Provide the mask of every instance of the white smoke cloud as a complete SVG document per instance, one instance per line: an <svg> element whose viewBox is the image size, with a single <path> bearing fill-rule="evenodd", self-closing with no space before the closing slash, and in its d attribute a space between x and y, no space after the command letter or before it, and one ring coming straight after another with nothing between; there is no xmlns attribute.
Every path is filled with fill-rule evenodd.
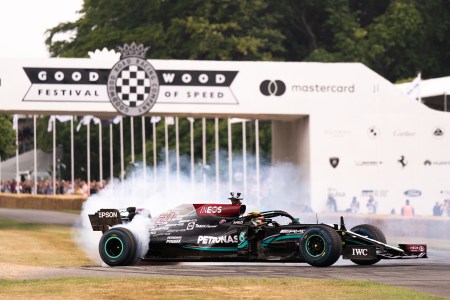
<svg viewBox="0 0 450 300"><path fill-rule="evenodd" d="M93 231L87 214L93 214L102 208L126 208L131 206L148 209L153 218L164 212L181 204L194 203L229 203L228 165L226 158L221 158L219 181L219 186L216 187L215 166L196 166L194 183L190 178L190 159L182 158L181 172L178 177L175 165L175 159L171 159L171 164L169 174L166 173L166 167L163 163L157 169L157 177L153 177L153 168L147 168L145 177L141 166L137 167L131 172L123 183L115 182L99 192L89 197L83 205L75 239L77 243L92 260L101 264L101 259L98 252L98 244L102 233ZM309 196L302 187L304 181L298 167L291 164L281 164L273 166L264 165L260 166L260 193L259 198L257 192L255 161L254 157L247 155L247 192L244 193L242 157L238 156L233 156L233 192L241 192L244 198L243 203L247 205L247 211L257 210L259 211L277 209L285 210L297 217L301 212L309 210ZM143 256L148 251L149 233L151 222L149 218L135 217L132 222L123 226L130 230L136 238L139 246L139 255Z"/></svg>

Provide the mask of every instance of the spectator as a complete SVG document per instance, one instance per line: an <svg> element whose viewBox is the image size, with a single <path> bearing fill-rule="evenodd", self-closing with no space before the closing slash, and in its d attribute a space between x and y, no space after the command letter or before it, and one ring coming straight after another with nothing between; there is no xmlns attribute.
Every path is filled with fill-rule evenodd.
<svg viewBox="0 0 450 300"><path fill-rule="evenodd" d="M442 216L444 207L443 206L443 205L438 202L436 202L433 208L433 216Z"/></svg>
<svg viewBox="0 0 450 300"><path fill-rule="evenodd" d="M327 208L328 212L337 212L337 204L335 199L331 193L328 195L327 204Z"/></svg>
<svg viewBox="0 0 450 300"><path fill-rule="evenodd" d="M376 214L377 208L377 203L373 196L374 195L370 195L366 206L367 206L368 215L369 214Z"/></svg>
<svg viewBox="0 0 450 300"><path fill-rule="evenodd" d="M358 202L356 196L354 196L352 200L350 208L352 214L353 212L354 214L359 213L360 205L359 200Z"/></svg>
<svg viewBox="0 0 450 300"><path fill-rule="evenodd" d="M409 217L414 216L414 208L411 204L410 206L410 202L408 199L405 201L405 205L402 207L401 212L402 216L404 216Z"/></svg>

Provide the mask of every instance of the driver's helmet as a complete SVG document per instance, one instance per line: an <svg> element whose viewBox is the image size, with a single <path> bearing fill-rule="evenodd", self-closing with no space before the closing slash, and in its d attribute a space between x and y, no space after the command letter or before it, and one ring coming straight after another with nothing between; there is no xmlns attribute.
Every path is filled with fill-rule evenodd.
<svg viewBox="0 0 450 300"><path fill-rule="evenodd" d="M250 220L253 225L257 226L261 226L266 224L264 216L263 217L259 211L252 211L254 212L250 212L246 215L251 216L255 216Z"/></svg>

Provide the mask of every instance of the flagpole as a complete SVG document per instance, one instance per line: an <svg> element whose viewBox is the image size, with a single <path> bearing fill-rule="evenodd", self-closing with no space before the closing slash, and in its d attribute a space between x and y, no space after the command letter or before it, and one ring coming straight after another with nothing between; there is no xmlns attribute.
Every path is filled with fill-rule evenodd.
<svg viewBox="0 0 450 300"><path fill-rule="evenodd" d="M180 182L180 166L179 147L179 120L177 116L175 119L176 143L176 164L177 180L177 184L181 183Z"/></svg>
<svg viewBox="0 0 450 300"><path fill-rule="evenodd" d="M156 143L156 122L153 122L152 125L153 137L152 135L153 141L153 177L155 185L156 188L157 176L157 162Z"/></svg>
<svg viewBox="0 0 450 300"><path fill-rule="evenodd" d="M141 119L142 127L142 143L143 161L143 172L144 182L146 182L146 141L145 124L145 118L143 115Z"/></svg>
<svg viewBox="0 0 450 300"><path fill-rule="evenodd" d="M216 198L218 198L219 194L219 186L220 182L219 173L219 129L218 131L219 126L219 122L218 118L215 118L215 163L216 183Z"/></svg>
<svg viewBox="0 0 450 300"><path fill-rule="evenodd" d="M123 136L123 117L120 121L120 146L121 164L121 169L120 178L123 183L124 177L124 153Z"/></svg>
<svg viewBox="0 0 450 300"><path fill-rule="evenodd" d="M258 208L260 205L260 197L261 199L260 190L260 166L259 137L259 119L255 120L255 144L256 150L255 148L256 160L256 180L257 198L257 202Z"/></svg>
<svg viewBox="0 0 450 300"><path fill-rule="evenodd" d="M202 164L203 182L203 186L206 191L206 176L205 172L206 162L206 122L205 118L202 118Z"/></svg>
<svg viewBox="0 0 450 300"><path fill-rule="evenodd" d="M75 174L74 159L74 119L72 115L71 122L71 127L70 125L71 131L71 183L72 191L74 194L75 190L75 178L74 172Z"/></svg>
<svg viewBox="0 0 450 300"><path fill-rule="evenodd" d="M88 191L88 195L90 195L90 188L91 184L90 175L90 119L89 122L87 124L87 179Z"/></svg>
<svg viewBox="0 0 450 300"><path fill-rule="evenodd" d="M100 121L98 125L99 127L99 163L100 171L99 169L100 181L100 186L103 187L103 160L102 155L103 150L102 139L102 125Z"/></svg>
<svg viewBox="0 0 450 300"><path fill-rule="evenodd" d="M53 137L53 193L55 196L56 192L56 117L53 121L52 125Z"/></svg>
<svg viewBox="0 0 450 300"><path fill-rule="evenodd" d="M194 120L192 117L192 121L190 123L190 142L191 160L191 184L193 189L195 184L195 180L194 175L195 177L194 170L194 166L195 168L194 161Z"/></svg>
<svg viewBox="0 0 450 300"><path fill-rule="evenodd" d="M233 188L233 183L232 164L232 129L230 119L228 119L227 130L228 128L228 163L229 187L229 191L231 192Z"/></svg>
<svg viewBox="0 0 450 300"><path fill-rule="evenodd" d="M36 115L33 115L33 129L34 139L33 143L34 151L34 175L35 173L34 180L34 194L37 194L37 179L38 181L37 172L37 148L36 129ZM1 182L1 177L0 180Z"/></svg>
<svg viewBox="0 0 450 300"><path fill-rule="evenodd" d="M109 124L110 138L110 184L113 184L114 175L113 174L113 124Z"/></svg>
<svg viewBox="0 0 450 300"><path fill-rule="evenodd" d="M245 119L242 123L242 135L243 155L243 183L244 195L246 194L247 190L247 159L246 154L247 149L246 142L246 122Z"/></svg>

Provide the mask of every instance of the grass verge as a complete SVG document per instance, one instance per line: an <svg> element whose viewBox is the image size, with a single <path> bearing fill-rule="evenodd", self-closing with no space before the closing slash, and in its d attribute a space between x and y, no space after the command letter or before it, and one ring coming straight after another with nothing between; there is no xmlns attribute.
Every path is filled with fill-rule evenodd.
<svg viewBox="0 0 450 300"><path fill-rule="evenodd" d="M0 243L2 251L2 255L0 255L0 263L4 263L37 266L76 266L89 265L93 263L85 256L82 250L77 247L72 238L73 229L69 227L27 223L23 223L10 220L0 220Z"/></svg>
<svg viewBox="0 0 450 300"><path fill-rule="evenodd" d="M57 279L33 280L20 281L16 280L0 280L0 298L67 299L112 299L118 297L125 299L259 299L393 299L443 299L404 289L367 281L328 280L308 279L287 279L217 278L144 278L120 279L90 278L59 278Z"/></svg>

